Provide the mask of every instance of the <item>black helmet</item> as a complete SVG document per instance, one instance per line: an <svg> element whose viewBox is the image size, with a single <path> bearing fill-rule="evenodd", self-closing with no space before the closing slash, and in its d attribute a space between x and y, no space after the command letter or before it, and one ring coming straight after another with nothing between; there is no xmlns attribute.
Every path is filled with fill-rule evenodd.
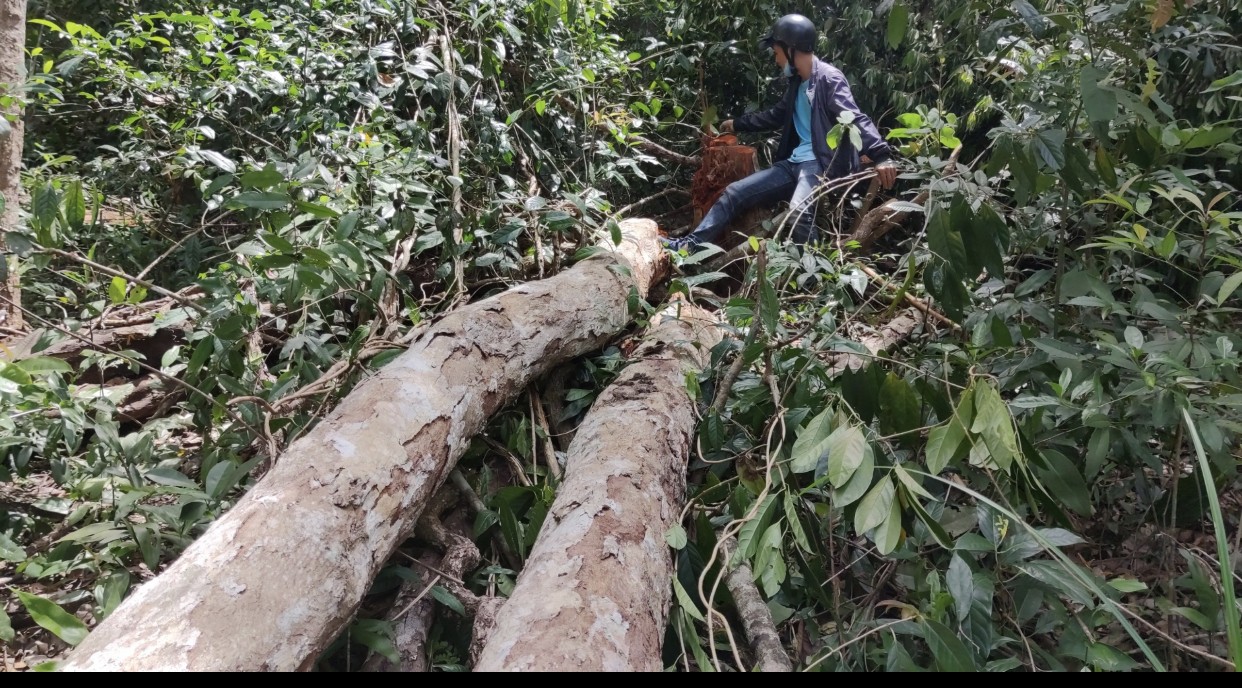
<svg viewBox="0 0 1242 688"><path fill-rule="evenodd" d="M761 45L766 48L771 48L774 43L780 43L794 50L805 52L814 52L817 39L817 32L814 24L807 17L797 14L789 14L780 18L774 25L770 33L761 40Z"/></svg>

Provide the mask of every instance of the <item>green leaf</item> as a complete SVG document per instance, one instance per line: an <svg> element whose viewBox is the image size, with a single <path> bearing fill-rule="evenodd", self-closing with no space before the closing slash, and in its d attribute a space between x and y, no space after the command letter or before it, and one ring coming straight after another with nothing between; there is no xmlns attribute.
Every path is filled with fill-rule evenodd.
<svg viewBox="0 0 1242 688"><path fill-rule="evenodd" d="M1237 272L1226 279L1221 285L1216 297L1216 301L1218 305L1223 305L1225 301L1233 294L1242 283L1242 272Z"/></svg>
<svg viewBox="0 0 1242 688"><path fill-rule="evenodd" d="M793 445L791 452L790 470L795 473L804 473L814 470L823 456L827 455L829 449L828 440L833 419L835 415L835 408L828 407L811 419L805 428L800 431Z"/></svg>
<svg viewBox="0 0 1242 688"><path fill-rule="evenodd" d="M981 203L977 211L970 213L968 204L965 212L969 218L961 229L968 255L979 265L986 269L991 277L1001 278L1005 275L1003 257L1008 249L1010 242L1009 230L1003 220L990 203Z"/></svg>
<svg viewBox="0 0 1242 688"><path fill-rule="evenodd" d="M117 276L112 278L109 286L108 293L109 300L113 305L122 304L125 300L128 284L124 278Z"/></svg>
<svg viewBox="0 0 1242 688"><path fill-rule="evenodd" d="M1065 165L1065 153L1064 149L1066 138L1066 132L1061 129L1049 129L1038 132L1032 142L1035 151L1049 169L1053 171L1058 171Z"/></svg>
<svg viewBox="0 0 1242 688"><path fill-rule="evenodd" d="M798 515L797 504L792 490L786 490L784 493L784 509L786 521L789 525L791 533L797 546L805 552L809 553L814 551L811 546Z"/></svg>
<svg viewBox="0 0 1242 688"><path fill-rule="evenodd" d="M66 221L72 229L79 229L84 225L86 208L84 191L82 182L78 180L67 188L62 204Z"/></svg>
<svg viewBox="0 0 1242 688"><path fill-rule="evenodd" d="M975 386L975 417L971 429L972 433L982 435L992 462L1000 470L1008 470L1019 454L1016 435L1011 417L1006 405L990 382L986 382ZM976 461L972 460L972 464L979 465Z"/></svg>
<svg viewBox="0 0 1242 688"><path fill-rule="evenodd" d="M767 530L774 516L777 497L770 494L763 501L756 512L754 517L744 524L738 534L738 549L735 556L735 561L745 561L753 557L758 547L760 536Z"/></svg>
<svg viewBox="0 0 1242 688"><path fill-rule="evenodd" d="M1017 568L1032 578L1050 587L1058 593L1076 603L1089 608L1094 608L1095 597L1091 590L1085 585L1068 570L1067 565L1057 561L1043 560L1023 562ZM1077 572L1079 577L1093 578L1092 574L1079 566L1073 565Z"/></svg>
<svg viewBox="0 0 1242 688"><path fill-rule="evenodd" d="M974 596L974 575L966 561L960 555L954 554L946 574L946 583L955 604L955 612L959 621L964 622L968 619Z"/></svg>
<svg viewBox="0 0 1242 688"><path fill-rule="evenodd" d="M274 166L270 164L260 170L252 170L248 171L241 176L240 181L243 187L263 191L285 180L283 176Z"/></svg>
<svg viewBox="0 0 1242 688"><path fill-rule="evenodd" d="M936 498L932 495L917 482L900 464L893 466L895 474L901 484L905 486L910 493L917 495L929 500L935 501Z"/></svg>
<svg viewBox="0 0 1242 688"><path fill-rule="evenodd" d="M937 671L958 673L978 671L973 657L961 639L959 635L940 623L925 617L922 621L924 636L936 665Z"/></svg>
<svg viewBox="0 0 1242 688"><path fill-rule="evenodd" d="M951 150L955 149L962 145L961 141L955 134L955 129L951 126L947 125L941 128L938 138L942 146Z"/></svg>
<svg viewBox="0 0 1242 688"><path fill-rule="evenodd" d="M336 219L341 215L338 211L328 206L320 204L301 201L296 201L295 204L298 209L319 219Z"/></svg>
<svg viewBox="0 0 1242 688"><path fill-rule="evenodd" d="M947 531L941 523L934 518L929 513L917 499L908 497L908 501L916 515L925 525L938 545L947 550L952 550L955 545Z"/></svg>
<svg viewBox="0 0 1242 688"><path fill-rule="evenodd" d="M932 252L938 256L954 269L957 274L965 274L967 266L967 256L961 233L952 226L950 210L937 203L928 219L927 230L928 245Z"/></svg>
<svg viewBox="0 0 1242 688"><path fill-rule="evenodd" d="M1111 672L1124 672L1139 668L1139 664L1128 656L1113 647L1100 643L1091 643L1087 650L1086 661L1100 671Z"/></svg>
<svg viewBox="0 0 1242 688"><path fill-rule="evenodd" d="M1228 76L1214 81L1210 84L1209 88L1205 89L1204 93L1208 93L1235 86L1242 85L1242 69Z"/></svg>
<svg viewBox="0 0 1242 688"><path fill-rule="evenodd" d="M0 560L3 560L15 563L20 563L26 560L27 556L24 549L2 532L0 532ZM0 603L0 611L4 608Z"/></svg>
<svg viewBox="0 0 1242 688"><path fill-rule="evenodd" d="M1040 455L1048 467L1045 469L1035 466L1036 473L1051 497L1059 501L1071 510L1084 516L1093 514L1093 505L1089 489L1080 471L1070 459L1056 450L1044 450Z"/></svg>
<svg viewBox="0 0 1242 688"><path fill-rule="evenodd" d="M665 534L666 543L675 550L683 550L687 544L688 540L687 534L685 530L680 524L676 524L667 530Z"/></svg>
<svg viewBox="0 0 1242 688"><path fill-rule="evenodd" d="M1107 72L1093 65L1088 65L1081 70L1080 80L1084 108L1090 122L1107 124L1116 116L1117 98L1113 91L1101 88L1100 82L1108 76Z"/></svg>
<svg viewBox="0 0 1242 688"><path fill-rule="evenodd" d="M888 17L886 36L888 47L895 51L900 45L906 33L909 16L909 11L901 2L893 5Z"/></svg>
<svg viewBox="0 0 1242 688"><path fill-rule="evenodd" d="M1238 130L1236 128L1216 125L1198 129L1183 145L1186 150L1210 148L1220 143L1230 140Z"/></svg>
<svg viewBox="0 0 1242 688"><path fill-rule="evenodd" d="M866 437L860 427L851 425L838 427L826 440L828 456L827 474L831 485L836 488L841 488L846 484L863 463L867 447Z"/></svg>
<svg viewBox="0 0 1242 688"><path fill-rule="evenodd" d="M295 246L289 241L280 235L270 232L262 232L260 237L264 243L280 252L287 254L293 254L297 251Z"/></svg>
<svg viewBox="0 0 1242 688"><path fill-rule="evenodd" d="M770 598L780 593L780 587L786 579L788 572L782 546L783 531L781 522L777 522L770 525L761 539L756 553L754 574L761 584L765 595Z"/></svg>
<svg viewBox="0 0 1242 688"><path fill-rule="evenodd" d="M779 301L769 277L766 273L759 275L760 299L760 319L767 333L776 334L780 308Z"/></svg>
<svg viewBox="0 0 1242 688"><path fill-rule="evenodd" d="M288 195L283 193L252 191L248 191L237 195L228 201L231 207L250 208L260 210L278 210L288 206L290 199Z"/></svg>
<svg viewBox="0 0 1242 688"><path fill-rule="evenodd" d="M3 604L0 604L0 642L12 642L15 638L15 634L11 624L10 618L6 612Z"/></svg>
<svg viewBox="0 0 1242 688"><path fill-rule="evenodd" d="M906 433L921 426L921 405L917 395L905 379L894 373L889 373L881 389L880 402L881 411L880 422L883 432L892 435Z"/></svg>
<svg viewBox="0 0 1242 688"><path fill-rule="evenodd" d="M871 486L875 468L874 457L871 447L864 442L862 463L842 488L833 491L832 502L837 508L843 508L859 500L868 490Z"/></svg>
<svg viewBox="0 0 1242 688"><path fill-rule="evenodd" d="M889 516L896 494L896 489L892 479L886 476L879 481L863 498L856 510L854 518L855 531L861 535L884 523Z"/></svg>
<svg viewBox="0 0 1242 688"><path fill-rule="evenodd" d="M678 576L672 576L675 594L679 605L689 616L696 620L702 622L706 620L697 607L693 600L682 585Z"/></svg>
<svg viewBox="0 0 1242 688"><path fill-rule="evenodd" d="M1149 589L1145 583L1134 579L1126 578L1116 578L1107 582L1109 586L1122 593L1132 593L1145 591Z"/></svg>
<svg viewBox="0 0 1242 688"><path fill-rule="evenodd" d="M35 187L31 201L31 207L32 219L36 221L37 226L43 228L50 228L58 213L60 201L59 195L51 184L42 184Z"/></svg>
<svg viewBox="0 0 1242 688"><path fill-rule="evenodd" d="M15 591L21 602L36 623L70 645L75 646L82 642L88 635L88 629L81 621L50 600L21 591Z"/></svg>
<svg viewBox="0 0 1242 688"><path fill-rule="evenodd" d="M126 569L120 569L110 574L97 583L95 590L95 598L97 602L96 615L99 620L103 620L113 612L123 599L131 584L131 575Z"/></svg>
<svg viewBox="0 0 1242 688"><path fill-rule="evenodd" d="M73 372L73 368L66 362L56 358L40 356L20 360L15 364L30 375L36 375L48 373L64 374Z"/></svg>
<svg viewBox="0 0 1242 688"><path fill-rule="evenodd" d="M461 601L443 586L437 585L432 587L431 592L434 599L455 612L461 616L466 616L466 611Z"/></svg>
<svg viewBox="0 0 1242 688"><path fill-rule="evenodd" d="M928 472L934 474L938 474L951 464L955 457L959 454L966 438L966 431L957 419L953 418L946 424L933 428L929 433L926 454L926 460Z"/></svg>
<svg viewBox="0 0 1242 688"><path fill-rule="evenodd" d="M836 150L840 143L844 128L841 124L837 124L830 130L826 136L826 142L830 150Z"/></svg>
<svg viewBox="0 0 1242 688"><path fill-rule="evenodd" d="M582 75L585 80L593 84L596 80L596 75L593 69L587 68L582 69Z"/></svg>
<svg viewBox="0 0 1242 688"><path fill-rule="evenodd" d="M157 467L146 472L145 477L148 481L159 484L177 487L185 487L194 489L198 488L198 483L172 468Z"/></svg>
<svg viewBox="0 0 1242 688"><path fill-rule="evenodd" d="M357 619L350 630L350 638L386 658L395 664L401 662L393 641L393 629L391 623L378 619Z"/></svg>
<svg viewBox="0 0 1242 688"><path fill-rule="evenodd" d="M878 553L883 556L888 554L895 550L899 543L902 530L900 507L898 501L894 499L891 504L889 513L882 524L873 532L872 538L876 545Z"/></svg>

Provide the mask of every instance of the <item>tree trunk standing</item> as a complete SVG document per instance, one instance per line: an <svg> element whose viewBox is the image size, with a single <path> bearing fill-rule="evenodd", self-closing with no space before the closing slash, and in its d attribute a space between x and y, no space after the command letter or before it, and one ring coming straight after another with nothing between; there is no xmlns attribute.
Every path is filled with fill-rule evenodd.
<svg viewBox="0 0 1242 688"><path fill-rule="evenodd" d="M497 627L491 634L474 669L478 671L660 671L662 646L670 599L672 556L665 538L668 529L679 522L684 505L685 473L697 420L694 402L686 392L686 374L706 366L711 347L721 340L712 315L684 303L666 310L635 354L635 361L601 394L577 432L570 448L565 479L509 601L500 609Z"/></svg>
<svg viewBox="0 0 1242 688"><path fill-rule="evenodd" d="M269 473L157 578L138 589L66 659L64 670L306 670L349 622L373 578L398 544L410 534L424 507L488 419L538 377L565 360L597 349L630 321L628 298L635 286L643 294L656 276L662 256L653 221L623 222L624 244L547 280L526 284L449 314L415 341L407 352L353 390L325 420L281 455Z"/></svg>
<svg viewBox="0 0 1242 688"><path fill-rule="evenodd" d="M0 116L6 120L0 124L0 194L4 201L4 208L0 215L0 265L0 319L0 326L16 330L23 329L23 320L20 308L20 290L16 261L7 254L5 243L5 233L19 229L19 213L24 129L22 99L26 76L25 61L25 32L26 0L0 0L0 97L8 96L17 99L6 107L0 107Z"/></svg>

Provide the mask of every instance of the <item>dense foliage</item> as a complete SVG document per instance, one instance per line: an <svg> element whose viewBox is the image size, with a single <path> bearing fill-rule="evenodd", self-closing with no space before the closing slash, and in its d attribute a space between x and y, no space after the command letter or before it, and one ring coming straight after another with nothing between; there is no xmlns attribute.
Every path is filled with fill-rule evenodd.
<svg viewBox="0 0 1242 688"><path fill-rule="evenodd" d="M1242 659L1234 564L1240 534L1236 440L1241 431L1237 302L1241 295L1242 9L1224 0L1000 1L804 2L823 32L819 51L847 72L859 100L904 154L900 194L917 219L864 256L850 246L805 249L767 241L739 291L717 302L731 335L714 353L714 368L686 382L705 407L692 474L693 509L668 542L680 552L664 664L682 670L749 669L720 626L736 622L719 574L721 532L735 533L797 666L819 670L1219 668ZM0 363L0 579L17 594L0 609L0 635L32 663L72 643L203 531L262 471L267 458L306 431L359 377L394 357L409 329L458 303L558 270L612 226L619 208L671 186L687 186L688 172L627 145L634 134L692 154L704 125L772 100L780 86L769 60L753 44L787 3L647 0L286 0L188 5L176 12L160 1L30 0L26 157L27 226L6 236L20 258L34 356ZM524 402L500 415L462 464L488 502L474 533L485 550L500 540L521 560L555 492L547 474L529 468L533 487L512 486L505 454L529 463L544 431ZM960 327L928 323L898 350L858 371L840 372L837 353L901 309L904 292L927 299ZM154 324L169 338L157 352L127 345L62 361L36 352L118 321L136 322L158 300ZM564 373L561 422L572 425L625 360L614 346ZM364 647L385 648L386 625L365 617L321 662L323 668L354 668ZM463 669L469 624L442 613L432 643L436 668ZM124 401L147 378L176 393L152 418L133 422ZM824 229L848 230L858 193L825 197ZM497 554L468 583L508 591L516 568ZM701 296L703 257L684 261L670 288ZM362 615L380 617L399 575L380 577ZM722 408L708 408L736 356L745 363ZM670 195L635 212L654 215L678 208Z"/></svg>

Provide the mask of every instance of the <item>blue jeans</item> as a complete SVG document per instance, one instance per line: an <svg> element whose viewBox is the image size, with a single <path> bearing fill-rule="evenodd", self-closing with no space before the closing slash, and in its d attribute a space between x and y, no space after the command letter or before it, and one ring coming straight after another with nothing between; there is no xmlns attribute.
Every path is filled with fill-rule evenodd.
<svg viewBox="0 0 1242 688"><path fill-rule="evenodd" d="M798 244L813 243L819 239L815 225L816 203L808 200L819 183L820 165L816 159L798 164L783 159L770 167L729 185L692 234L681 241L696 246L703 243L715 243L720 239L726 228L739 214L759 205L770 206L787 199L794 214L792 240Z"/></svg>

